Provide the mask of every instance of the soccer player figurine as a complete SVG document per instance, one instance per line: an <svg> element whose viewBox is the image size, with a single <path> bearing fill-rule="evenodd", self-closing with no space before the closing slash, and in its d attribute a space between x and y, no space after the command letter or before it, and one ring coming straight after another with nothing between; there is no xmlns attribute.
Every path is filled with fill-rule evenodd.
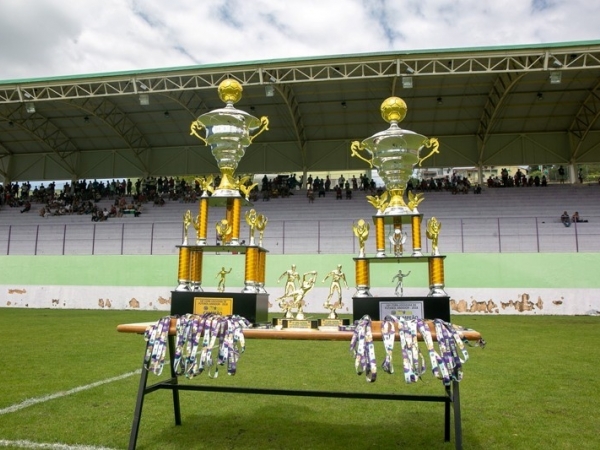
<svg viewBox="0 0 600 450"><path fill-rule="evenodd" d="M389 240L393 247L394 256L399 257L397 256L402 256L403 252L403 247L407 239L407 234L397 227L389 236Z"/></svg>
<svg viewBox="0 0 600 450"><path fill-rule="evenodd" d="M224 292L225 288L225 285L226 275L230 273L232 269L226 270L223 266L221 270L220 270L215 278L216 278L220 277L217 288L218 292Z"/></svg>
<svg viewBox="0 0 600 450"><path fill-rule="evenodd" d="M405 274L400 269L397 274L392 278L392 282L397 279L398 281L395 290L395 295L398 296L403 296L403 279L409 275L410 275L411 271ZM400 290L400 295L399 293Z"/></svg>
<svg viewBox="0 0 600 450"><path fill-rule="evenodd" d="M330 311L329 318L332 319L336 319L337 317L336 309L343 307L342 297L341 290L341 281L343 281L347 289L349 288L347 283L345 274L342 271L342 265L338 265L337 268L328 273L322 282L325 282L331 276L331 282L330 287L329 294L326 301L323 306ZM337 295L337 302L331 304L331 300L335 292Z"/></svg>
<svg viewBox="0 0 600 450"><path fill-rule="evenodd" d="M292 263L291 269L289 269L280 275L278 282L279 283L281 279L285 276L287 277L285 286L284 291L284 296L288 296L289 294L297 289L296 285L296 281L300 282L299 281L299 275L296 269L296 265Z"/></svg>

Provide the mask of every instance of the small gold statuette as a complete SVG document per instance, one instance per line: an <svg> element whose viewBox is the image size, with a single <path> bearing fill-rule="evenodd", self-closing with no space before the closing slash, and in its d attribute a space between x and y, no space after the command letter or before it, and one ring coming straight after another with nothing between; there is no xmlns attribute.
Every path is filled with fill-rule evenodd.
<svg viewBox="0 0 600 450"><path fill-rule="evenodd" d="M305 304L304 298L309 291L313 288L317 278L317 271L311 271L304 274L299 287L293 291L285 294L278 298L278 304L285 314L284 319L294 318L294 316L291 310L296 309L295 321L296 320L300 321L305 319L303 308Z"/></svg>
<svg viewBox="0 0 600 450"><path fill-rule="evenodd" d="M261 214L257 217L256 225L256 229L258 229L259 233L259 241L258 246L262 248L263 242L264 232L268 221L267 217Z"/></svg>
<svg viewBox="0 0 600 450"><path fill-rule="evenodd" d="M225 288L226 275L232 272L232 268L229 268L229 270L226 270L223 266L221 270L220 270L215 278L219 278L217 289L218 292L224 292Z"/></svg>
<svg viewBox="0 0 600 450"><path fill-rule="evenodd" d="M222 244L222 245L226 245L227 237L231 234L232 230L232 226L228 223L227 219L222 219L222 220L216 223L216 231L219 239Z"/></svg>
<svg viewBox="0 0 600 450"><path fill-rule="evenodd" d="M284 296L288 296L289 294L297 289L296 282L299 281L299 275L296 269L296 265L292 264L291 268L287 270L279 276L278 283L279 283L281 279L285 276L286 278L286 282L284 290Z"/></svg>
<svg viewBox="0 0 600 450"><path fill-rule="evenodd" d="M368 202L372 205L378 210L377 214L379 215L383 214L387 207L389 202L388 197L388 192L386 191L379 196L366 196Z"/></svg>
<svg viewBox="0 0 600 450"><path fill-rule="evenodd" d="M202 193L201 197L207 197L214 192L214 190L213 183L214 179L212 175L207 176L209 177L196 178L195 181L197 181L201 187Z"/></svg>
<svg viewBox="0 0 600 450"><path fill-rule="evenodd" d="M349 287L344 273L342 270L342 265L338 265L336 269L330 271L322 281L324 283L327 279L331 277L331 282L328 296L323 306L330 311L328 319L337 319L338 317L336 310L341 308L345 305L342 300L341 283L345 284L347 290ZM335 294L337 298L332 304L332 300Z"/></svg>
<svg viewBox="0 0 600 450"><path fill-rule="evenodd" d="M183 245L188 245L188 229L190 225L193 221L192 215L190 210L188 210L184 213L183 218L183 234L184 236L183 241Z"/></svg>
<svg viewBox="0 0 600 450"><path fill-rule="evenodd" d="M405 243L407 239L407 233L398 228L396 228L391 232L389 236L389 240L392 246L394 254L397 257L402 256L403 252L403 248Z"/></svg>
<svg viewBox="0 0 600 450"><path fill-rule="evenodd" d="M359 219L353 226L353 231L359 242L359 257L365 257L365 243L369 235L369 230L370 228L368 223L366 223L364 219Z"/></svg>
<svg viewBox="0 0 600 450"><path fill-rule="evenodd" d="M248 224L250 233L250 238L249 243L250 247L255 245L255 230L257 226L258 216L255 210L254 209L250 209L250 210L246 212L245 217L246 223Z"/></svg>
<svg viewBox="0 0 600 450"><path fill-rule="evenodd" d="M427 221L426 234L427 238L431 240L432 246L432 256L440 256L438 245L439 234L441 229L441 223L434 217L433 217Z"/></svg>
<svg viewBox="0 0 600 450"><path fill-rule="evenodd" d="M398 296L403 296L403 279L409 275L410 275L411 271L407 272L406 274L401 271L403 270L399 270L397 274L392 278L392 282L397 279L397 284L395 290L395 295Z"/></svg>
<svg viewBox="0 0 600 450"><path fill-rule="evenodd" d="M192 225L196 231L196 244L200 246L200 239L201 219L200 215L197 215L195 219L192 219Z"/></svg>
<svg viewBox="0 0 600 450"><path fill-rule="evenodd" d="M251 178L250 176L246 176L246 177L241 178L238 183L238 187L244 198L248 201L249 201L250 194L254 188L259 184L257 183L253 183L251 182Z"/></svg>

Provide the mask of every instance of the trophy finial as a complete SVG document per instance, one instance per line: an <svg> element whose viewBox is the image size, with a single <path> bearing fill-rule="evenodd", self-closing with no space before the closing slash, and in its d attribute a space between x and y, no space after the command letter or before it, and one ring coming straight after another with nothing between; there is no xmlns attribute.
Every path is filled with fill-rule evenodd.
<svg viewBox="0 0 600 450"><path fill-rule="evenodd" d="M242 97L242 93L243 89L240 83L233 79L226 79L219 84L218 89L219 98L224 102L228 104L234 104L238 102Z"/></svg>
<svg viewBox="0 0 600 450"><path fill-rule="evenodd" d="M385 121L389 123L394 122L401 122L405 118L407 111L407 106L405 102L401 98L397 97L390 97L382 102L380 109L382 117Z"/></svg>

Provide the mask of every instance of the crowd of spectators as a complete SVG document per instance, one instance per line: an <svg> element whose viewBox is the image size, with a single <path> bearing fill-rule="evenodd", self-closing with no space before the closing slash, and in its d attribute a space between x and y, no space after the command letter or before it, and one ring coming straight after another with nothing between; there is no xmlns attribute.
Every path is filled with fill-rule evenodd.
<svg viewBox="0 0 600 450"><path fill-rule="evenodd" d="M501 177L494 177L490 176L487 181L488 187L525 187L538 186L546 187L548 183L545 175L540 176L536 174L535 176L531 175L528 176L519 169L516 172L512 177L509 173L507 168L503 168L501 171ZM561 178L561 182L564 182L564 178Z"/></svg>
<svg viewBox="0 0 600 450"><path fill-rule="evenodd" d="M416 180L410 179L407 185L407 190L414 191L448 191L454 194L462 193L466 194L471 190L475 193L481 193L481 184L473 185L470 181L468 177L461 176L454 172L451 176L447 175L444 177ZM512 187L521 187L540 186L544 187L548 184L546 176L532 175L528 176L519 169L511 176L507 168L503 168L500 173L500 176L489 176L486 182L487 188Z"/></svg>
<svg viewBox="0 0 600 450"><path fill-rule="evenodd" d="M365 174L361 174L357 179L355 175L347 179L341 174L337 180L332 180L328 174L323 179L316 176L308 175L305 181L303 176L298 177L295 173L288 175L279 175L271 179L265 174L261 181L260 195L265 202L272 198L283 197L288 197L296 192L304 189L309 202L313 202L317 198L326 197L328 193L335 193L336 199L352 199L352 195L353 191L363 190L373 193L377 190L375 181L368 178ZM254 197L250 200L255 200L260 196L257 190Z"/></svg>

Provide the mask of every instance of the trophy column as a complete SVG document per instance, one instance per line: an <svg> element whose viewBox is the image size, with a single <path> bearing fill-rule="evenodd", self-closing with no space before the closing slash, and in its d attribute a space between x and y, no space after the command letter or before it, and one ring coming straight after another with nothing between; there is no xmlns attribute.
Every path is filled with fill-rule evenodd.
<svg viewBox="0 0 600 450"><path fill-rule="evenodd" d="M202 265L203 253L202 249L197 248L191 249L191 254L190 261L191 259L190 279L191 281L190 290L203 292L201 285L202 281Z"/></svg>
<svg viewBox="0 0 600 450"><path fill-rule="evenodd" d="M197 240L198 245L206 245L207 241L208 217L209 203L208 205L209 200L208 197L201 197L199 207L199 220L200 222L198 231Z"/></svg>
<svg viewBox="0 0 600 450"><path fill-rule="evenodd" d="M263 249L259 249L258 254L258 266L257 283L256 288L257 292L261 293L265 293L267 292L264 287L265 283L266 265L266 251Z"/></svg>
<svg viewBox="0 0 600 450"><path fill-rule="evenodd" d="M180 246L179 249L178 272L178 286L175 291L188 291L190 281L189 277L190 273L190 249L186 246Z"/></svg>
<svg viewBox="0 0 600 450"><path fill-rule="evenodd" d="M355 273L357 292L355 295L357 297L372 297L372 296L369 290L370 288L370 273L369 260L362 258L354 258L355 262Z"/></svg>
<svg viewBox="0 0 600 450"><path fill-rule="evenodd" d="M444 265L443 256L433 256L428 259L429 279L430 288L429 297L445 297L448 295L444 290L445 285L444 278Z"/></svg>
<svg viewBox="0 0 600 450"><path fill-rule="evenodd" d="M412 233L412 245L413 249L412 256L422 256L421 237L421 215L415 215L411 217Z"/></svg>
<svg viewBox="0 0 600 450"><path fill-rule="evenodd" d="M373 220L374 220L376 231L376 257L385 257L385 241L386 243L385 234L385 226L383 217L376 216Z"/></svg>
<svg viewBox="0 0 600 450"><path fill-rule="evenodd" d="M257 247L248 247L246 251L245 266L245 280L244 282L245 286L242 292L245 293L256 293L257 275L257 264L259 252Z"/></svg>

